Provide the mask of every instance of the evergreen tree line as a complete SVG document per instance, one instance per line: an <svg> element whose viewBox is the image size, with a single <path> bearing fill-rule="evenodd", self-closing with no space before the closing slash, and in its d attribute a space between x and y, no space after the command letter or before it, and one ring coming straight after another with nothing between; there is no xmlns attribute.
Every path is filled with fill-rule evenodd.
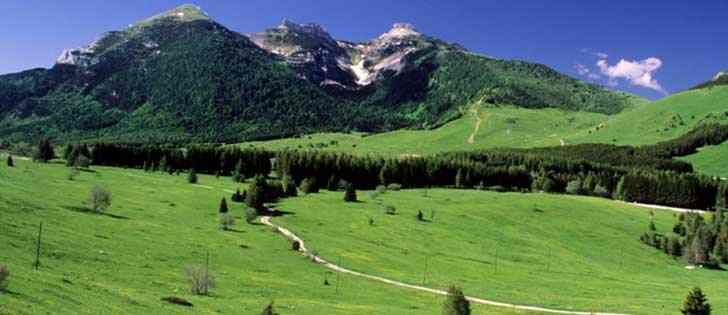
<svg viewBox="0 0 728 315"><path fill-rule="evenodd" d="M156 170L172 172L178 170L187 170L194 169L197 173L215 174L228 176L237 171L244 177L252 177L259 174L268 174L271 170L271 164L270 159L275 155L271 152L258 149L241 149L237 147L227 147L212 145L195 145L185 148L151 145L144 146L104 143L88 144L82 144L75 147L82 147L89 153L92 164L118 167L141 168L148 170Z"/></svg>
<svg viewBox="0 0 728 315"><path fill-rule="evenodd" d="M647 231L639 239L646 244L662 250L668 255L685 259L692 264L710 267L717 267L722 263L728 263L728 215L724 209L718 209L712 216L711 220L705 220L702 215L695 213L681 213L678 217L678 221L673 227L671 232L664 234L657 231L655 224L652 220Z"/></svg>

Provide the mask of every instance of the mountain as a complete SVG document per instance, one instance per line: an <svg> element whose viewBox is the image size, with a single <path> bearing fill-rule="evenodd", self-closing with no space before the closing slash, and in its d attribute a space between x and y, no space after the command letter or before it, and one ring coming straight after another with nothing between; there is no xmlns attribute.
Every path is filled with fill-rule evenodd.
<svg viewBox="0 0 728 315"><path fill-rule="evenodd" d="M699 89L709 87L724 85L728 85L728 71L722 71L720 72L719 72L710 80L700 84L692 88L693 89Z"/></svg>
<svg viewBox="0 0 728 315"><path fill-rule="evenodd" d="M406 128L429 128L438 126L462 115L462 107L475 103L614 114L631 107L638 98L573 79L543 65L491 58L471 53L461 47L421 34L410 24L398 23L389 31L370 41L358 43L337 40L317 24L297 24L289 21L259 33L244 35L231 31L213 20L198 7L184 5L119 30L106 33L86 47L64 51L51 69L38 69L0 76L0 138L11 141L32 141L44 135L62 141L97 139L130 142L234 142L324 131L354 131L377 132Z"/></svg>

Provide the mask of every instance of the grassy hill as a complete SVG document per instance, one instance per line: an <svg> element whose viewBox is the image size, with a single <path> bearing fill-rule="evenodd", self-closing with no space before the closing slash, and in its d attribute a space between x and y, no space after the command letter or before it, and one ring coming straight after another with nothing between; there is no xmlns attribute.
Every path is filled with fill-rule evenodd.
<svg viewBox="0 0 728 315"><path fill-rule="evenodd" d="M728 86L717 86L708 88L687 91L673 95L655 102L639 106L610 117L595 127L584 131L568 140L575 143L595 142L638 145L654 143L678 137L686 133L701 123L717 122L722 123L728 122Z"/></svg>
<svg viewBox="0 0 728 315"><path fill-rule="evenodd" d="M238 204L230 204L232 213L238 222L233 231L223 232L218 228L217 209L220 198L238 187L230 179L201 175L199 185L187 184L184 175L177 176L126 169L94 167L92 172L83 172L73 182L68 179L69 169L59 164L38 164L16 159L16 168L0 167L0 244L0 263L8 266L11 272L9 293L0 293L0 314L37 314L41 313L108 314L257 314L273 299L280 314L438 314L443 299L429 294L396 288L344 275L340 275L339 294L336 293L336 276L290 250L290 245L266 226L242 224L243 207ZM184 274L186 265L204 264L206 252L210 252L210 268L218 283L210 297L191 296ZM89 189L96 184L104 186L113 193L113 204L105 215L91 214L84 209ZM39 222L44 222L40 270L33 270L37 230ZM474 306L474 313L499 315L532 314L498 308ZM159 301L166 296L181 296L195 304L191 309ZM327 278L331 286L322 284Z"/></svg>
<svg viewBox="0 0 728 315"><path fill-rule="evenodd" d="M296 138L243 143L242 146L262 147L275 149L290 148L337 150L362 154L373 153L400 154L427 154L453 150L465 150L498 147L526 147L555 146L560 144L560 140L571 137L581 130L591 127L606 119L607 115L595 113L564 111L556 109L528 109L511 106L496 107L483 105L475 105L463 110L463 116L438 128L430 130L404 130L375 134L318 133Z"/></svg>
<svg viewBox="0 0 728 315"><path fill-rule="evenodd" d="M728 178L728 143L724 143L720 145L704 147L698 153L682 158L681 159L691 163L697 171L707 175L723 177L724 178Z"/></svg>
<svg viewBox="0 0 728 315"><path fill-rule="evenodd" d="M641 243L638 238L647 228L649 220L648 210L604 199L537 194L498 193L469 190L432 189L388 192L373 199L371 195L360 191L358 204L342 202L343 193L324 193L286 200L277 207L296 214L273 219L278 223L293 230L324 257L342 263L345 267L406 282L442 287L454 282L461 284L465 291L486 298L524 304L566 309L621 312L633 314L676 314L686 293L693 286L701 286L708 295L715 310L728 308L728 299L719 293L728 289L728 274L718 271L685 269L685 264ZM671 230L675 220L673 213L656 210L655 219L658 231ZM398 210L396 215L386 215L382 205L392 205ZM421 209L427 222L419 222L415 216Z"/></svg>

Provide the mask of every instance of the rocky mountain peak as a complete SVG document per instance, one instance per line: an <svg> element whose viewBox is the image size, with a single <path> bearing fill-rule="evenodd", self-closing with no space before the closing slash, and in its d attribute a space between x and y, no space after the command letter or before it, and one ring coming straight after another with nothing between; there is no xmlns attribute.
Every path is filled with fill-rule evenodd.
<svg viewBox="0 0 728 315"><path fill-rule="evenodd" d="M414 36L419 36L421 35L412 24L408 23L395 23L389 31L381 35L379 39L390 38L400 38Z"/></svg>
<svg viewBox="0 0 728 315"><path fill-rule="evenodd" d="M330 34L326 31L324 27L318 24L314 23L299 24L285 18L282 23L278 27L278 29L283 30L291 31L292 32L309 34L314 36L326 38L331 39Z"/></svg>
<svg viewBox="0 0 728 315"><path fill-rule="evenodd" d="M714 76L713 81L716 81L724 77L728 76L728 71L723 71L719 72Z"/></svg>

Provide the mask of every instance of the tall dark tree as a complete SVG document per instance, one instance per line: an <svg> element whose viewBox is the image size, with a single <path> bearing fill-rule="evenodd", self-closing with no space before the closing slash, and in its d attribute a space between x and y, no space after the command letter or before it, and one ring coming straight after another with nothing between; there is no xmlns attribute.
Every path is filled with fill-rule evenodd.
<svg viewBox="0 0 728 315"><path fill-rule="evenodd" d="M443 315L467 315L471 314L470 303L465 297L461 289L454 286L451 286L448 290L448 294L445 302L443 306Z"/></svg>
<svg viewBox="0 0 728 315"><path fill-rule="evenodd" d="M249 207L257 210L261 210L264 208L265 196L265 191L266 183L265 179L261 176L255 176L251 184L246 192L246 203Z"/></svg>
<svg viewBox="0 0 728 315"><path fill-rule="evenodd" d="M707 298L699 287L695 287L687 296L680 311L684 315L711 315L711 305L707 302Z"/></svg>
<svg viewBox="0 0 728 315"><path fill-rule="evenodd" d="M232 173L232 180L237 183L240 183L245 181L245 177L243 167L243 162L241 158L236 164L234 171Z"/></svg>
<svg viewBox="0 0 728 315"><path fill-rule="evenodd" d="M48 138L44 138L39 141L35 158L38 161L47 162L55 158L55 153L51 142Z"/></svg>
<svg viewBox="0 0 728 315"><path fill-rule="evenodd" d="M14 162L11 155L8 155L7 160L7 166L10 167L14 167Z"/></svg>
<svg viewBox="0 0 728 315"><path fill-rule="evenodd" d="M220 203L219 208L219 212L222 213L226 213L229 211L227 203L226 198L223 197Z"/></svg>

